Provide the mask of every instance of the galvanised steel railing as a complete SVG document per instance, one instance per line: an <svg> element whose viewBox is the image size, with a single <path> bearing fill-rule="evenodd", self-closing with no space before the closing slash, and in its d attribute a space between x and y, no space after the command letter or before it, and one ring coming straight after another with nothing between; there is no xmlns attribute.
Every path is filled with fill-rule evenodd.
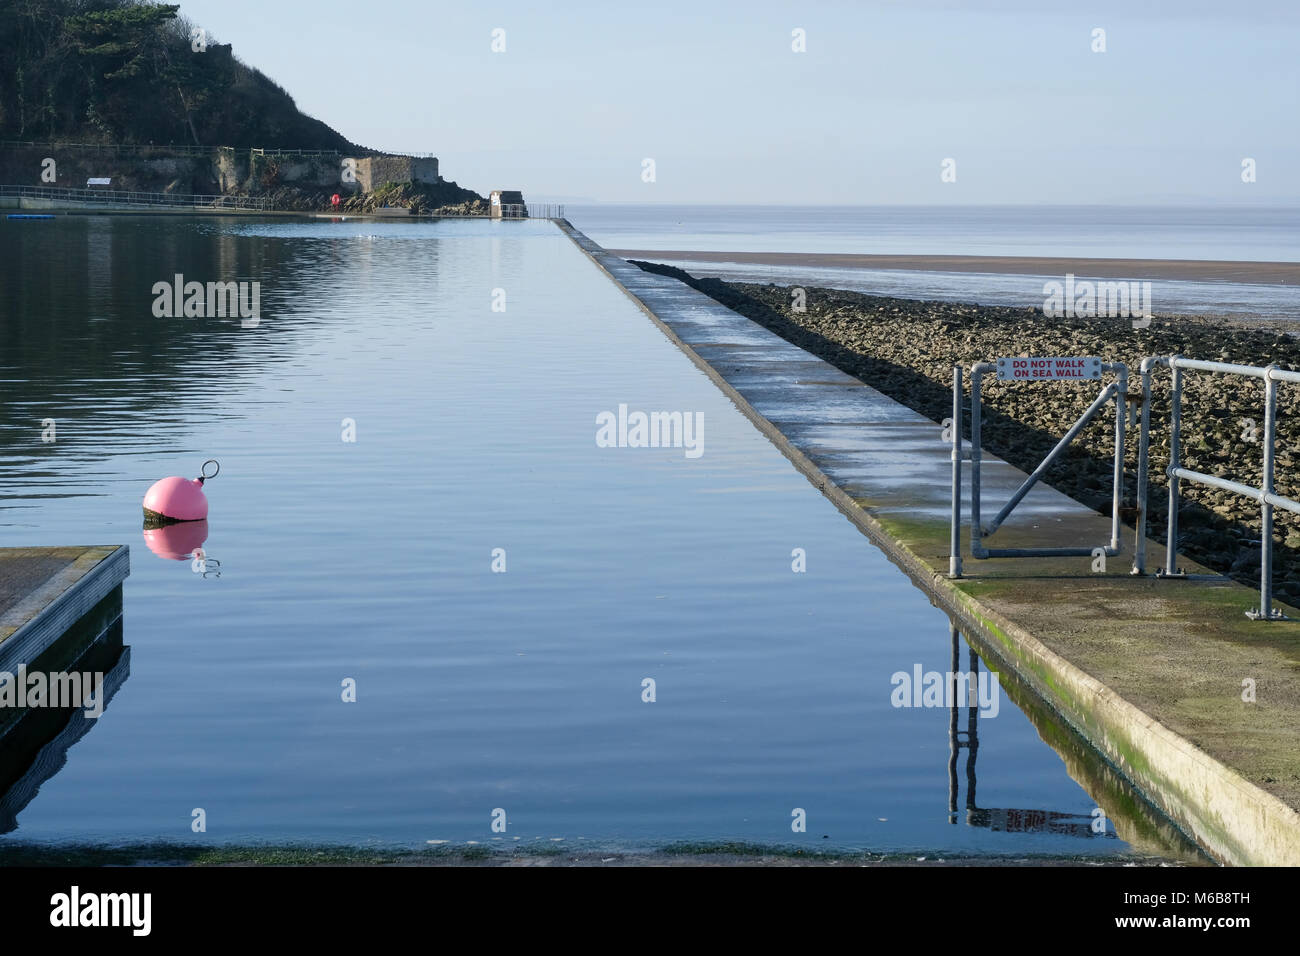
<svg viewBox="0 0 1300 956"><path fill-rule="evenodd" d="M189 144L139 144L12 141L0 141L0 149L39 149L51 152L62 150L92 151L106 155L127 155L140 156L176 154L195 156L207 156L215 151L259 154L257 155L387 157L436 158L435 153L396 153L364 147L344 151L337 149L297 149L273 147L235 147L224 145L205 146Z"/></svg>
<svg viewBox="0 0 1300 956"><path fill-rule="evenodd" d="M366 153L382 156L423 159L428 159L437 158L437 154L432 152L392 151L365 150Z"/></svg>
<svg viewBox="0 0 1300 956"><path fill-rule="evenodd" d="M962 429L963 423L962 367L955 365L952 398L952 486L949 577L962 577L962 559L960 541L962 486L962 462L969 461L971 466L970 555L976 559L1024 557L1113 556L1120 554L1121 506L1124 480L1123 465L1127 417L1128 373L1126 364L1094 361L1095 374L1088 377L1100 378L1102 373L1112 373L1115 379L1103 387L1088 408L1013 493L993 519L982 519L981 471L982 461L982 412L981 383L984 375L999 370L998 364L986 362L976 363L970 368L970 418L971 444L969 455L963 451ZM1025 548L987 548L983 539L993 535L1050 467L1082 431L1112 399L1115 403L1113 480L1110 541L1105 545Z"/></svg>
<svg viewBox="0 0 1300 956"><path fill-rule="evenodd" d="M1166 471L1169 481L1168 519L1165 566L1156 573L1160 578L1185 578L1186 574L1176 567L1180 481L1185 480L1222 489L1258 501L1261 508L1261 562L1259 607L1245 613L1255 620L1283 620L1286 616L1272 607L1272 562L1273 510L1276 506L1300 515L1300 502L1274 492L1277 386L1279 382L1300 383L1300 372L1285 370L1273 365L1262 367L1190 359L1178 356L1144 358L1140 366L1142 380L1142 400L1138 468L1138 513L1133 574L1146 574L1146 539L1148 490L1150 414L1152 369L1162 366L1171 369L1170 458ZM1265 387L1264 404L1263 466L1260 487L1256 488L1242 483L1184 468L1181 463L1181 425L1182 374L1184 370L1228 374L1262 379Z"/></svg>
<svg viewBox="0 0 1300 956"><path fill-rule="evenodd" d="M208 155L215 151L255 153L261 155L328 156L340 156L344 153L337 149L294 149L271 147L234 147L221 145L201 146L190 144L128 144L16 141L0 141L0 149L41 149L53 152L62 149L90 151L116 155L144 155L158 153L175 153L200 156ZM390 154L366 148L351 151L347 155L369 156L380 155L408 155L404 154ZM418 154L423 156L432 154Z"/></svg>
<svg viewBox="0 0 1300 956"><path fill-rule="evenodd" d="M339 150L313 150L266 148L250 148L246 150L251 154L263 156L267 155L276 156L288 155L293 156L324 156L339 157L343 155ZM223 150L239 152L239 150L229 147L219 147Z"/></svg>
<svg viewBox="0 0 1300 956"><path fill-rule="evenodd" d="M532 204L503 204L495 208L500 210L499 215L494 212L489 214L492 218L513 219L531 218L536 219L564 219L564 204L536 203Z"/></svg>
<svg viewBox="0 0 1300 956"><path fill-rule="evenodd" d="M97 188L73 188L44 186L0 185L0 195L74 202L109 204L161 208L193 208L267 210L273 208L269 197L228 196L224 195L181 194L120 190L103 187Z"/></svg>
<svg viewBox="0 0 1300 956"><path fill-rule="evenodd" d="M0 141L0 149L40 149L55 151L62 149L73 149L115 154L133 154L137 155L162 152L179 153L189 155L202 155L210 153L219 147L198 146L186 144L127 144L19 141Z"/></svg>

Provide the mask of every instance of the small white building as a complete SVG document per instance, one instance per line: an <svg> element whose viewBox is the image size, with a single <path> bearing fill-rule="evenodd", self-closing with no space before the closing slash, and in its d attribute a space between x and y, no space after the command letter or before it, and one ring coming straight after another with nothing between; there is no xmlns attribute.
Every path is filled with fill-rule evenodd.
<svg viewBox="0 0 1300 956"><path fill-rule="evenodd" d="M490 193L490 218L528 218L528 211L521 192L517 190L495 190Z"/></svg>

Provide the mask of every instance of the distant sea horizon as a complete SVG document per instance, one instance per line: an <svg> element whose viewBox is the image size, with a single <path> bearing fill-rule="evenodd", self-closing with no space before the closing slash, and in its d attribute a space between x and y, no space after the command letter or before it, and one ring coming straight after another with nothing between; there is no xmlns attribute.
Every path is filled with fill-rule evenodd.
<svg viewBox="0 0 1300 956"><path fill-rule="evenodd" d="M1057 205L937 206L771 206L604 203L564 205L566 217L593 240L610 249L837 254L934 255L1300 262L1300 206L1231 205L1173 206ZM1044 276L1032 275L776 266L738 263L690 262L661 258L696 275L740 281L817 285L898 297L1006 305L1042 305ZM1250 284L1242 282L1162 280L1154 284L1154 310L1158 313L1198 313L1267 318L1300 318L1300 287Z"/></svg>

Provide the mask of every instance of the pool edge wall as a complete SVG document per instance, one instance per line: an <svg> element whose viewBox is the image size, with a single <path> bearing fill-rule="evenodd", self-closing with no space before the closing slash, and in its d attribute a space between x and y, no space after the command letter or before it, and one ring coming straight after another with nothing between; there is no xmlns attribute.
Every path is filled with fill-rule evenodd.
<svg viewBox="0 0 1300 956"><path fill-rule="evenodd" d="M792 463L936 603L1041 697L1077 733L1163 813L1192 836L1216 859L1232 865L1300 865L1300 813L1179 735L1043 644L1027 627L1003 616L936 570L842 488L741 394L710 362L684 341L654 308L624 284L613 271L626 262L609 253L563 219L556 225L587 255ZM766 332L761 326L732 312L733 317ZM947 521L938 524L947 533Z"/></svg>

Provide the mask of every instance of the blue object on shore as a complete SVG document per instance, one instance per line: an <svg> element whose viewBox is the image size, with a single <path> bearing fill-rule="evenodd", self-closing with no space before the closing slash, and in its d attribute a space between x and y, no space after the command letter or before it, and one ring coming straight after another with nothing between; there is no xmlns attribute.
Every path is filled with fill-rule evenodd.
<svg viewBox="0 0 1300 956"><path fill-rule="evenodd" d="M10 214L6 217L11 220L48 220L56 218L51 214Z"/></svg>

